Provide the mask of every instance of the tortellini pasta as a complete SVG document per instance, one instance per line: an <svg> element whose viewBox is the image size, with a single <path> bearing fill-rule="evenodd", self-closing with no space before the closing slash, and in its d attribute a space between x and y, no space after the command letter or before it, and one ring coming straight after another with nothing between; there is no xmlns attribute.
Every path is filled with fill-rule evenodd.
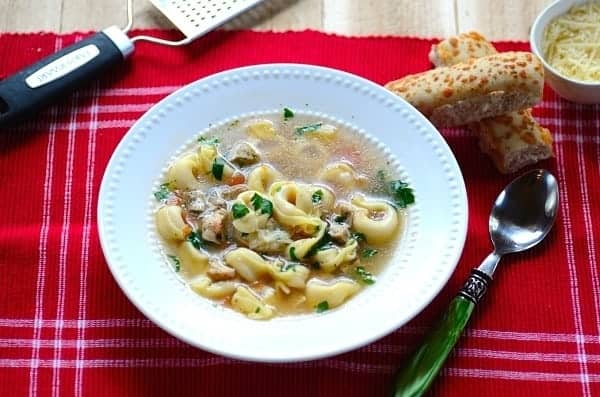
<svg viewBox="0 0 600 397"><path fill-rule="evenodd" d="M213 164L218 154L217 149L215 145L207 144L202 144L199 148L197 155L199 172L203 175L209 175L212 171Z"/></svg>
<svg viewBox="0 0 600 397"><path fill-rule="evenodd" d="M191 280L189 284L191 289L200 295L210 299L222 299L227 297L234 293L239 284L231 281L224 281L214 282L208 277L202 275Z"/></svg>
<svg viewBox="0 0 600 397"><path fill-rule="evenodd" d="M339 306L350 297L360 290L360 285L354 281L349 279L337 279L330 282L326 282L316 279L310 279L306 286L306 291L307 304L313 307L322 302L327 302L329 308L333 308Z"/></svg>
<svg viewBox="0 0 600 397"><path fill-rule="evenodd" d="M249 135L256 138L263 139L273 139L277 137L277 133L275 129L274 124L271 120L261 119L259 120L255 120L248 124L247 129Z"/></svg>
<svg viewBox="0 0 600 397"><path fill-rule="evenodd" d="M246 248L237 248L225 254L224 258L226 263L237 271L243 279L252 282L256 281L264 275L268 273L269 269L269 265L260 255L253 251Z"/></svg>
<svg viewBox="0 0 600 397"><path fill-rule="evenodd" d="M181 264L182 270L191 275L194 274L201 274L206 272L209 262L209 258L207 254L194 247L193 244L188 241L183 241L178 247L177 251Z"/></svg>
<svg viewBox="0 0 600 397"><path fill-rule="evenodd" d="M317 185L300 185L296 195L296 207L308 214L320 217L322 214L330 212L335 202L335 197L332 191L328 188Z"/></svg>
<svg viewBox="0 0 600 397"><path fill-rule="evenodd" d="M337 137L338 132L338 128L330 124L321 124L316 130L309 133L307 137L311 138L315 138L324 141L329 142L335 140Z"/></svg>
<svg viewBox="0 0 600 397"><path fill-rule="evenodd" d="M266 193L271 185L273 183L278 180L282 178L281 174L271 166L266 164L262 164L255 168L249 173L248 180L248 188L251 190L257 191L261 193Z"/></svg>
<svg viewBox="0 0 600 397"><path fill-rule="evenodd" d="M251 191L242 192L234 202L235 203L243 204L248 209L248 213L245 215L232 221L234 227L239 231L243 233L253 233L265 227L270 215L267 213L263 213L259 210L257 211L253 209L252 199L255 194L261 196L258 192L250 190Z"/></svg>
<svg viewBox="0 0 600 397"><path fill-rule="evenodd" d="M197 153L189 153L176 161L168 170L168 180L177 188L191 190L196 189L199 185L199 181L196 179L200 169Z"/></svg>
<svg viewBox="0 0 600 397"><path fill-rule="evenodd" d="M368 182L367 178L357 172L351 164L341 161L327 165L320 175L320 178L324 181L338 185L349 190L364 187Z"/></svg>
<svg viewBox="0 0 600 397"><path fill-rule="evenodd" d="M346 246L342 247L333 246L319 251L315 254L315 260L319 263L322 270L328 273L332 273L343 264L351 262L357 258L357 252L358 244L355 239L351 239Z"/></svg>
<svg viewBox="0 0 600 397"><path fill-rule="evenodd" d="M308 238L296 240L291 243L288 248L288 254L291 260L298 259L302 259L306 257L317 243L322 240L326 230L326 223L321 220L318 226L318 231L316 236Z"/></svg>
<svg viewBox="0 0 600 397"><path fill-rule="evenodd" d="M353 228L358 232L364 234L368 243L379 244L390 241L394 237L399 225L399 218L396 209L387 202L382 200L368 199L361 195L356 195L350 200L353 207Z"/></svg>
<svg viewBox="0 0 600 397"><path fill-rule="evenodd" d="M250 318L263 320L271 318L275 313L274 308L267 304L247 287L243 286L238 286L231 300L232 307L245 314Z"/></svg>
<svg viewBox="0 0 600 397"><path fill-rule="evenodd" d="M156 229L165 248L164 256L172 268L196 294L236 311L250 319L265 320L277 316L334 309L377 280L376 274L384 263L391 258L403 224L404 210L395 208L398 196L412 197L404 182L385 179L393 175L379 151L358 137L348 136L342 128L308 116L299 116L288 108L278 115L241 120L219 125L214 137L203 135L196 146L174 160L169 166L159 191L153 192L158 204L155 214Z"/></svg>
<svg viewBox="0 0 600 397"><path fill-rule="evenodd" d="M275 219L281 224L285 226L290 227L297 231L300 231L308 235L316 233L322 225L322 220L316 216L311 216L301 209L297 207L296 202L301 187L296 182L275 182L270 188L269 193L273 200L273 209Z"/></svg>
<svg viewBox="0 0 600 397"><path fill-rule="evenodd" d="M246 248L238 248L228 252L225 256L225 260L227 264L235 269L239 273L241 277L248 281L253 282L257 281L263 277L268 276L277 281L281 281L288 286L294 288L304 288L306 280L310 274L309 269L301 265L287 265L279 261L267 261L255 252Z"/></svg>
<svg viewBox="0 0 600 397"><path fill-rule="evenodd" d="M183 218L183 211L180 206L172 205L162 206L157 212L156 219L157 230L160 236L166 240L177 241L183 241L184 239L191 230L190 226L186 224Z"/></svg>

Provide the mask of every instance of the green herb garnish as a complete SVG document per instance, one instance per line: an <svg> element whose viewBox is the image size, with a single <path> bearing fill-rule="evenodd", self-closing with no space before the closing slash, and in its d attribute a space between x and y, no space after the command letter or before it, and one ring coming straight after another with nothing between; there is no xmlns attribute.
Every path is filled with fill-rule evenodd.
<svg viewBox="0 0 600 397"><path fill-rule="evenodd" d="M255 211L260 211L261 214L268 214L269 218L273 213L273 205L270 200L265 199L256 193L252 196L251 200L253 207Z"/></svg>
<svg viewBox="0 0 600 397"><path fill-rule="evenodd" d="M321 203L323 198L323 194L324 194L322 190L316 190L312 195L311 199L313 204L317 204Z"/></svg>
<svg viewBox="0 0 600 397"><path fill-rule="evenodd" d="M294 117L294 112L290 109L286 107L284 107L283 110L283 115L285 120L287 120Z"/></svg>
<svg viewBox="0 0 600 397"><path fill-rule="evenodd" d="M290 257L291 259L295 261L299 261L299 260L295 253L295 247L290 247L289 251Z"/></svg>
<svg viewBox="0 0 600 397"><path fill-rule="evenodd" d="M365 233L355 232L351 232L351 237L357 241L358 242L366 242L366 236L363 234Z"/></svg>
<svg viewBox="0 0 600 397"><path fill-rule="evenodd" d="M285 272L289 270L291 270L294 272L296 271L296 267L297 263L288 262L284 262L280 267L280 271L283 272Z"/></svg>
<svg viewBox="0 0 600 397"><path fill-rule="evenodd" d="M222 180L224 169L224 163L223 161L220 157L216 157L213 162L212 167L212 173L215 178L216 179L220 181Z"/></svg>
<svg viewBox="0 0 600 397"><path fill-rule="evenodd" d="M220 142L220 140L218 138L214 137L207 137L201 136L198 140L199 143L211 145L215 146L219 144Z"/></svg>
<svg viewBox="0 0 600 397"><path fill-rule="evenodd" d="M188 235L187 239L195 248L199 250L206 245L200 234L195 231L193 231Z"/></svg>
<svg viewBox="0 0 600 397"><path fill-rule="evenodd" d="M234 203L232 207L232 214L234 219L238 219L243 217L249 213L249 209L243 204L239 203Z"/></svg>
<svg viewBox="0 0 600 397"><path fill-rule="evenodd" d="M179 258L173 255L167 255L168 257L173 263L174 268L175 272L179 272L180 270L181 264Z"/></svg>
<svg viewBox="0 0 600 397"><path fill-rule="evenodd" d="M360 266L358 266L355 270L356 274L360 280L360 281L364 283L364 284L371 285L375 283L375 278L373 274L365 269L364 267Z"/></svg>
<svg viewBox="0 0 600 397"><path fill-rule="evenodd" d="M363 258L371 258L378 254L378 250L371 248L365 248L364 250L363 248L362 254L361 254Z"/></svg>
<svg viewBox="0 0 600 397"><path fill-rule="evenodd" d="M408 185L408 184L400 180L393 180L386 184L386 174L384 170L378 170L376 174L377 180L381 187L376 189L376 193L388 194L392 197L392 201L395 206L399 208L405 208L415 202L415 199L413 191Z"/></svg>
<svg viewBox="0 0 600 397"><path fill-rule="evenodd" d="M397 180L390 182L389 187L394 203L400 208L405 208L409 205L415 203L415 198L412 189L408 185L408 184L400 180Z"/></svg>
<svg viewBox="0 0 600 397"><path fill-rule="evenodd" d="M310 250L306 253L305 257L309 257L315 255L317 251L319 251L328 248L331 241L331 236L326 232L325 232L320 240L312 246Z"/></svg>
<svg viewBox="0 0 600 397"><path fill-rule="evenodd" d="M311 124L304 126L296 128L295 131L296 135L302 136L304 134L316 131L323 125L320 121L319 123Z"/></svg>
<svg viewBox="0 0 600 397"><path fill-rule="evenodd" d="M322 301L315 306L315 310L317 313L321 313L325 311L329 310L329 306L328 301Z"/></svg>
<svg viewBox="0 0 600 397"><path fill-rule="evenodd" d="M168 182L160 185L160 187L158 191L154 192L154 196L158 202L164 202L168 199L171 194L171 184L172 183Z"/></svg>
<svg viewBox="0 0 600 397"><path fill-rule="evenodd" d="M261 309L259 308L261 307L256 307L254 314L255 313L259 313Z"/></svg>
<svg viewBox="0 0 600 397"><path fill-rule="evenodd" d="M334 218L334 222L341 224L345 222L347 220L347 216L339 215Z"/></svg>

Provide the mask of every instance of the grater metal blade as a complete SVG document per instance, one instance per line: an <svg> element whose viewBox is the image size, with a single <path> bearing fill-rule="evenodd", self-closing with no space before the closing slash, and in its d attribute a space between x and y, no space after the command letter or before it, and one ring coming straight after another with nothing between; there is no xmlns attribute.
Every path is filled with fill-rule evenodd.
<svg viewBox="0 0 600 397"><path fill-rule="evenodd" d="M240 14L265 0L153 0L149 0L153 5L172 22L174 26L182 32L186 38L181 44L188 43L223 24Z"/></svg>

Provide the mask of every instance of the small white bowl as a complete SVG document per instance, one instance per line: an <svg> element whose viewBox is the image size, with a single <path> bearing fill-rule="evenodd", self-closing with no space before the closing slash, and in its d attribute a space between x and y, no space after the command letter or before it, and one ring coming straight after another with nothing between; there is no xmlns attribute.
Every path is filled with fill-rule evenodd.
<svg viewBox="0 0 600 397"><path fill-rule="evenodd" d="M573 6L589 2L585 0L557 0L544 9L537 17L533 24L530 33L530 42L533 53L541 59L545 69L545 80L554 90L557 94L564 98L573 102L585 104L600 104L600 82L585 82L573 79L563 75L546 61L542 49L542 45L545 28L553 19L567 12Z"/></svg>

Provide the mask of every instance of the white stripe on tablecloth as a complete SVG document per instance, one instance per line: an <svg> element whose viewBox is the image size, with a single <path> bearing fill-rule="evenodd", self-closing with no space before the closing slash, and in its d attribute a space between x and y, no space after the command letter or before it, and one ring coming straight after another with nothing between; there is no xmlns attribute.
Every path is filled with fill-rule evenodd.
<svg viewBox="0 0 600 397"><path fill-rule="evenodd" d="M501 350L454 347L453 354L459 357L479 358L483 358L495 360L522 361L551 362L563 363L564 362L579 363L579 357L577 354L563 353L551 353L531 351L526 352ZM376 354L405 354L414 350L414 346L406 345L378 344L377 343L361 347L359 351ZM15 341L7 340L7 342L15 347L28 346L28 340L19 340ZM593 363L600 363L600 354L588 354L588 362ZM531 345L526 347L531 349Z"/></svg>
<svg viewBox="0 0 600 397"><path fill-rule="evenodd" d="M464 331L466 337L492 339L521 341L542 342L586 343L595 344L599 343L598 335L587 334L583 335L572 333L528 332L520 332L478 329L468 329ZM138 319L115 318L109 319L67 320L62 320L59 325L63 328L76 328L80 327L93 328L153 328L157 327L149 319ZM17 328L30 328L34 326L34 320L28 319L0 318L0 327ZM416 334L421 335L430 329L426 327L406 326L397 330L397 332L409 334ZM40 320L40 327L54 328L60 323L56 320Z"/></svg>
<svg viewBox="0 0 600 397"><path fill-rule="evenodd" d="M33 340L38 341L41 335L43 312L43 308L46 276L47 254L47 246L49 230L52 189L55 144L56 122L58 116L58 109L54 108L50 113L51 120L49 127L44 182L43 188L42 211L42 220L40 230L38 252L38 269L36 283L35 312ZM32 358L30 370L29 391L29 397L37 396L39 346L34 345L32 351ZM62 38L58 37L55 41L54 50L57 51L62 47Z"/></svg>
<svg viewBox="0 0 600 397"><path fill-rule="evenodd" d="M591 214L589 198L588 179L585 163L584 145L582 141L577 141L576 148L578 167L578 173L580 181L582 209L584 219L585 235L589 265L591 276L590 282L591 282L595 313L596 331L600 338L600 288L597 267L594 228L594 223ZM576 106L576 120L581 120L582 105ZM576 132L578 136L584 133L582 125L578 124Z"/></svg>
<svg viewBox="0 0 600 397"><path fill-rule="evenodd" d="M91 339L87 340L75 339L63 339L62 344L63 349L162 349L185 348L189 345L174 338L111 338L109 339ZM485 358L496 360L500 359L514 361L555 362L559 363L566 362L575 363L579 362L578 354L562 353L548 353L532 351L527 352L485 349L464 348L456 347L453 353L460 357ZM359 349L361 352L377 354L403 354L412 350L413 346L406 345L372 344ZM0 339L0 345L6 348L27 348L33 346L33 341L29 339ZM40 348L52 348L54 341L50 339L38 340ZM588 354L588 363L600 363L600 354ZM78 358L75 367L79 366L78 361L84 362Z"/></svg>
<svg viewBox="0 0 600 397"><path fill-rule="evenodd" d="M144 112L151 108L156 103L143 103L141 104L126 104L104 105L97 105L96 112L101 114L106 113L115 113ZM86 113L92 111L92 109L84 108L81 113Z"/></svg>
<svg viewBox="0 0 600 397"><path fill-rule="evenodd" d="M451 368L442 369L443 376L448 376L472 378L482 378L506 380L521 380L528 381L551 382L558 382L575 383L580 381L581 374L573 373L559 373L537 372L515 371L498 370L467 368ZM593 374L588 376L591 382L600 382L600 374Z"/></svg>
<svg viewBox="0 0 600 397"><path fill-rule="evenodd" d="M560 217L562 220L565 233L565 246L570 288L571 303L573 313L575 330L577 335L583 335L583 330L579 292L579 284L574 254L573 238L572 231L570 213L570 206L568 196L568 189L564 186L559 191L559 197L561 204L562 213ZM582 390L582 395L586 397L590 395L589 381L585 343L578 339L576 344L580 365L580 379ZM556 145L557 168L559 181L563 181L567 180L565 170L563 145ZM563 125L558 125L559 132Z"/></svg>
<svg viewBox="0 0 600 397"><path fill-rule="evenodd" d="M69 233L71 221L71 197L72 189L75 149L76 126L78 94L76 91L72 96L71 117L71 126L68 130L65 175L63 216L62 229L60 239L58 263L58 274L57 297L56 319L58 320L54 335L55 339L55 345L53 358L57 365L53 366L52 377L52 396L59 396L60 382L60 365L58 365L61 359L62 326L60 321L64 318L64 311L66 288L67 261L69 241Z"/></svg>
<svg viewBox="0 0 600 397"><path fill-rule="evenodd" d="M172 85L170 86L142 87L118 88L111 88L105 89L100 92L101 96L137 96L158 95L162 95L169 94L177 90L184 85ZM93 93L88 90L84 92L89 96L94 94Z"/></svg>
<svg viewBox="0 0 600 397"><path fill-rule="evenodd" d="M85 191L83 229L82 234L80 263L81 263L79 300L78 319L86 319L87 295L87 280L89 261L90 233L92 218L93 187L95 167L96 138L98 115L99 90L95 89L97 95L92 100L92 114L88 140ZM75 396L82 396L83 372L83 368L80 364L84 358L85 355L83 343L85 339L85 328L78 322L77 333L77 364L75 373L74 388Z"/></svg>
<svg viewBox="0 0 600 397"><path fill-rule="evenodd" d="M188 358L180 359L176 358L128 359L86 359L83 363L84 368L202 368L233 364L248 366L257 364L249 362L242 362L222 357L209 357L207 358ZM521 371L494 370L474 368L462 368L450 367L443 370L443 376L474 378L517 380L574 383L580 380L580 374L574 373L537 372ZM367 373L392 374L396 369L396 365L387 365L350 362L338 359L324 359L318 361L282 364L261 364L265 366L274 366L286 368L325 368L357 373ZM9 368L30 367L30 359L0 359L0 367ZM57 363L63 368L72 368L76 365L75 360L61 360ZM40 367L52 367L56 364L51 360L40 360ZM588 376L591 382L600 382L600 374L592 374Z"/></svg>

